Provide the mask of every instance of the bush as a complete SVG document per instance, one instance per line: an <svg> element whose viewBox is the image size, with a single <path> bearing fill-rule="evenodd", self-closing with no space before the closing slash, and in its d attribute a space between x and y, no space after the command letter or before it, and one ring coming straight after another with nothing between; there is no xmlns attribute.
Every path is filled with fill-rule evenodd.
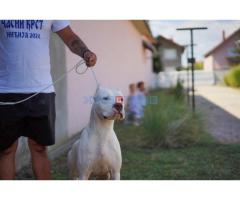
<svg viewBox="0 0 240 200"><path fill-rule="evenodd" d="M176 99L183 100L184 98L184 93L183 80L182 80L178 78L176 86L172 89L174 95Z"/></svg>
<svg viewBox="0 0 240 200"><path fill-rule="evenodd" d="M169 147L176 148L189 146L197 142L199 138L202 131L202 125L201 120L198 114L193 115L188 109L187 105L185 105L184 101L180 101L172 95L162 93L159 97L159 105L148 105L146 109L143 123L143 127L147 133L145 139L144 137L145 145L148 147L154 148L155 147Z"/></svg>
<svg viewBox="0 0 240 200"><path fill-rule="evenodd" d="M181 66L177 66L179 67L176 67L176 71L181 71L185 69Z"/></svg>
<svg viewBox="0 0 240 200"><path fill-rule="evenodd" d="M224 79L224 81L227 86L236 87L240 87L240 65L239 65L235 67L234 67L229 71L225 74Z"/></svg>
<svg viewBox="0 0 240 200"><path fill-rule="evenodd" d="M197 70L203 70L204 66L202 61L200 61L195 63L194 64L194 69Z"/></svg>
<svg viewBox="0 0 240 200"><path fill-rule="evenodd" d="M153 72L157 74L162 71L163 71L163 66L160 56L156 55L158 56L154 56L153 59Z"/></svg>

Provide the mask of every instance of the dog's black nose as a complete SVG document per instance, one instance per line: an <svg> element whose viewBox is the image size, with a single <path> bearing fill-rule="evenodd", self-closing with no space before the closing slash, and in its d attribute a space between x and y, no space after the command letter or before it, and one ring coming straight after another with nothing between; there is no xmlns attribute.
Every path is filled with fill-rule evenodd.
<svg viewBox="0 0 240 200"><path fill-rule="evenodd" d="M115 103L113 106L116 110L120 112L121 110L122 112L123 107L124 106L120 103Z"/></svg>

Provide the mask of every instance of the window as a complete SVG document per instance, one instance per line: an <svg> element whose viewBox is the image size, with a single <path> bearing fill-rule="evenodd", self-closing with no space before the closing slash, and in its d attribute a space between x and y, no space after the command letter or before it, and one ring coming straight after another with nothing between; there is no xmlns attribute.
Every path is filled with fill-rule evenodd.
<svg viewBox="0 0 240 200"><path fill-rule="evenodd" d="M236 51L236 48L234 47L230 48L227 50L227 57L235 57L239 55Z"/></svg>
<svg viewBox="0 0 240 200"><path fill-rule="evenodd" d="M163 51L163 55L164 59L169 60L173 60L177 59L177 53L176 49L164 49Z"/></svg>

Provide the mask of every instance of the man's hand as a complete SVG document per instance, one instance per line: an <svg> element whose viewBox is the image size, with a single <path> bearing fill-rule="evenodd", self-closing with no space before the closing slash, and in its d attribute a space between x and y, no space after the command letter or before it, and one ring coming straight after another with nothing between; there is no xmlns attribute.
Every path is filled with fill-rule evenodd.
<svg viewBox="0 0 240 200"><path fill-rule="evenodd" d="M57 32L57 33L60 37L73 53L77 54L85 60L87 66L90 67L94 66L96 64L97 58L95 54L89 50L87 46L84 43L72 30L69 26L65 28Z"/></svg>
<svg viewBox="0 0 240 200"><path fill-rule="evenodd" d="M85 61L87 66L90 67L94 66L96 64L97 58L95 54L89 50L88 49L85 53L84 51L83 58Z"/></svg>

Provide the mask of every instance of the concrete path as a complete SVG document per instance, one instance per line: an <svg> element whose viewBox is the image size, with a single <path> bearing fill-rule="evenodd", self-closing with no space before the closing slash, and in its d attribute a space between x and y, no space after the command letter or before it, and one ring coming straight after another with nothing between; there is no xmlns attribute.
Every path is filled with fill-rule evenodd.
<svg viewBox="0 0 240 200"><path fill-rule="evenodd" d="M240 90L230 88L226 87L216 86L198 86L196 89L196 105L199 110L203 112L206 126L207 130L218 140L223 143L240 143Z"/></svg>

